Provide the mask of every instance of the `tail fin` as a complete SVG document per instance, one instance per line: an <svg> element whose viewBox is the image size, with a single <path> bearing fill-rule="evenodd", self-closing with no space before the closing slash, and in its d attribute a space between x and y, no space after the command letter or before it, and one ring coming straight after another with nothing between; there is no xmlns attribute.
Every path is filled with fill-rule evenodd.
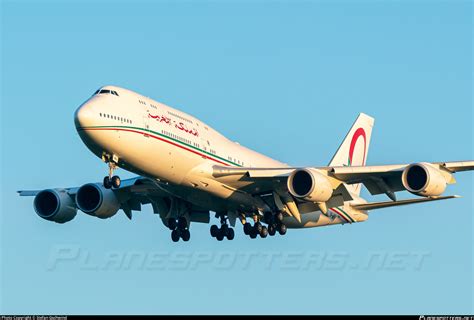
<svg viewBox="0 0 474 320"><path fill-rule="evenodd" d="M344 140L331 160L328 166L364 166L366 163L374 120L375 119L363 113L360 113L358 117L349 131ZM361 188L361 184L354 184L352 185L346 185L347 189L352 193L359 195Z"/></svg>

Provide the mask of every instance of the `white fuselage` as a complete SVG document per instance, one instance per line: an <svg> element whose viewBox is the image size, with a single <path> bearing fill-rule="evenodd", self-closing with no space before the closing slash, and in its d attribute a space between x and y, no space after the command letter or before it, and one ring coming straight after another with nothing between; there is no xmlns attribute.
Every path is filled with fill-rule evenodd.
<svg viewBox="0 0 474 320"><path fill-rule="evenodd" d="M194 117L131 91L121 88L108 86L103 89L117 90L119 96L108 94L98 94L91 97L76 112L76 127L83 141L94 154L101 158L105 155L117 157L119 166L135 173L175 185L201 189L207 182L199 181L203 173L210 174L212 165L229 166L262 167L286 167L287 165L249 149L229 140L206 124ZM227 197L226 189L210 191L219 197ZM203 169L200 173L193 174L197 167ZM206 191L214 187L207 185Z"/></svg>
<svg viewBox="0 0 474 320"><path fill-rule="evenodd" d="M196 205L209 208L214 211L252 211L260 209L261 201L250 195L228 187L212 178L212 166L265 167L288 167L288 165L258 153L228 139L206 124L192 116L129 90L112 86L101 88L117 92L119 94L96 94L79 107L75 115L76 127L83 141L93 153L104 160L113 156L120 168L166 183L168 191ZM311 215L306 215L304 220L311 219L316 223L307 226L322 225L320 220L318 224ZM329 220L325 224L333 224ZM304 221L304 225L311 221Z"/></svg>

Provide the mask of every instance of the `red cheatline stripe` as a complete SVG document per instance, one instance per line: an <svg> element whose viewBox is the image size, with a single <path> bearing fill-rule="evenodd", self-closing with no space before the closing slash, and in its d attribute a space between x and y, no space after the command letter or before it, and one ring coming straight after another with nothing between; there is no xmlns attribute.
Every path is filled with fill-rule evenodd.
<svg viewBox="0 0 474 320"><path fill-rule="evenodd" d="M167 140L154 135L147 132L147 133L129 129L115 128L82 128L82 130L96 130L117 131L123 131L141 134L141 135L145 135L145 134L151 137L156 139L170 144L188 151L203 157L207 159L212 160L218 163L222 164L226 166L231 166L228 164L220 161L210 157L206 155L195 151L191 149L187 148L183 146Z"/></svg>
<svg viewBox="0 0 474 320"><path fill-rule="evenodd" d="M337 209L339 210L347 217L351 220L351 224L352 222L356 222L356 220L354 220L354 218L347 213L347 212L342 209L343 208L338 207Z"/></svg>
<svg viewBox="0 0 474 320"><path fill-rule="evenodd" d="M341 213L336 210L334 209L336 208L331 208L331 210L337 214L345 220L346 222L351 223L351 221L350 221Z"/></svg>

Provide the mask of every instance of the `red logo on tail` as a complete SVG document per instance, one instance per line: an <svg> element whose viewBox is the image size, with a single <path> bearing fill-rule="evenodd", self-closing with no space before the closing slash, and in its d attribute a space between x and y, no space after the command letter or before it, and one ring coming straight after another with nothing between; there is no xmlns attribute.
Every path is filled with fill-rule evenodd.
<svg viewBox="0 0 474 320"><path fill-rule="evenodd" d="M366 149L366 134L364 129L362 128L358 128L355 132L353 136L351 141L349 153L348 164L350 167L352 164L353 156L355 148L356 143L359 137L362 136L364 140L364 149L363 160L362 165L365 165Z"/></svg>

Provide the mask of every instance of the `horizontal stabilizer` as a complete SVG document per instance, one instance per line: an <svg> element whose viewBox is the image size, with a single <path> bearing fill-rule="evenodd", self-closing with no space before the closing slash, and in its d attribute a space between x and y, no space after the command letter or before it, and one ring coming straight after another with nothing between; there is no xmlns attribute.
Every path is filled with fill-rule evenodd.
<svg viewBox="0 0 474 320"><path fill-rule="evenodd" d="M452 196L432 197L425 198L411 199L396 201L378 202L352 205L353 208L360 210L371 210L384 208L396 206L406 205L410 204L427 202L441 200L456 198L458 198L461 196L453 195Z"/></svg>

